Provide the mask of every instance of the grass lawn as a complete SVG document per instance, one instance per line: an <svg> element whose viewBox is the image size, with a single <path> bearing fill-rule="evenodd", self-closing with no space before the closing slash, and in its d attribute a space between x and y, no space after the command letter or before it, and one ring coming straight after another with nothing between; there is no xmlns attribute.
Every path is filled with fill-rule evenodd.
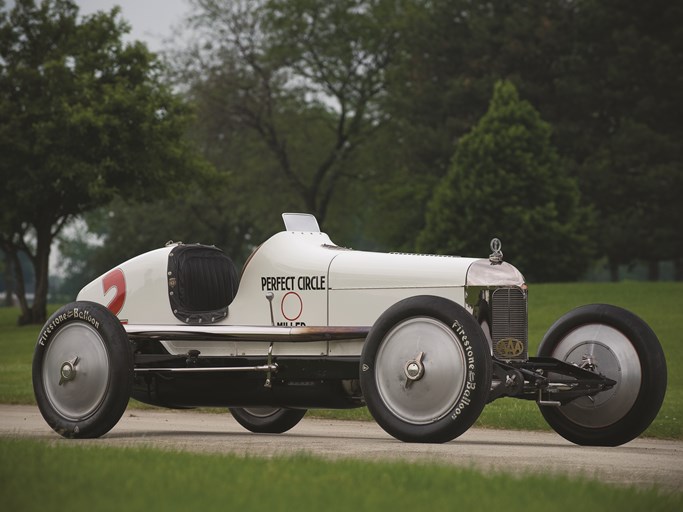
<svg viewBox="0 0 683 512"><path fill-rule="evenodd" d="M177 453L147 448L117 448L88 445L74 441L46 442L0 438L0 491L4 510L39 511L64 508L70 512L84 511L203 510L267 511L406 510L444 510L529 512L600 511L683 511L683 493L661 493L653 489L641 490L604 485L586 478L578 479L548 475L483 474L475 470L438 465L397 462L374 462L350 460L326 461L304 455L260 459L228 455Z"/></svg>
<svg viewBox="0 0 683 512"><path fill-rule="evenodd" d="M529 302L529 327L530 353L534 354L544 333L556 319L569 310L580 305L599 302L619 305L632 311L648 322L658 336L665 352L668 368L668 390L662 409L654 422L644 435L653 437L683 439L683 371L683 344L677 339L683 331L683 283L647 283L625 282L616 284L608 283L547 284L531 286ZM31 358L40 327L16 327L17 310L0 308L0 403L34 403L31 379ZM501 399L487 406L477 424L485 427L540 430L548 428L534 403L511 399ZM315 411L316 416L362 419L371 419L366 408L347 411Z"/></svg>

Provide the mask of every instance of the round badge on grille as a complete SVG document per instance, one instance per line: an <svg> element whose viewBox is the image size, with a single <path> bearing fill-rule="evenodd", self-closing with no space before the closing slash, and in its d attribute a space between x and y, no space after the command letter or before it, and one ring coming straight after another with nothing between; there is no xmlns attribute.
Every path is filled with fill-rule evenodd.
<svg viewBox="0 0 683 512"><path fill-rule="evenodd" d="M524 351L524 344L522 341L512 338L506 338L499 340L496 344L496 351L498 355L504 358L512 358L520 356Z"/></svg>

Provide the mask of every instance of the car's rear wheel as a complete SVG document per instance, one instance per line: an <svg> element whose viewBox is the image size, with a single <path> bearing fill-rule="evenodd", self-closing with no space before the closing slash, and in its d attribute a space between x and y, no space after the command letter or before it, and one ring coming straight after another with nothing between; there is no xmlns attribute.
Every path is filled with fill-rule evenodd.
<svg viewBox="0 0 683 512"><path fill-rule="evenodd" d="M615 386L592 396L580 397L561 407L540 406L541 413L552 428L567 440L580 445L617 446L636 438L651 424L660 409L666 391L667 373L665 358L660 344L655 334L645 322L631 312L615 306L596 304L577 308L561 318L550 328L539 346L538 355L551 357L592 370L617 382Z"/></svg>
<svg viewBox="0 0 683 512"><path fill-rule="evenodd" d="M305 409L292 409L269 407L251 407L247 408L229 408L232 415L238 423L248 430L255 433L283 433L289 430L298 424L307 412Z"/></svg>
<svg viewBox="0 0 683 512"><path fill-rule="evenodd" d="M450 300L433 296L417 296L400 301L381 315L368 334L361 357L360 383L369 410L379 425L395 438L409 442L437 443L450 441L463 433L476 421L486 402L491 383L491 360L488 344L484 334L474 318L463 308Z"/></svg>
<svg viewBox="0 0 683 512"><path fill-rule="evenodd" d="M133 359L127 335L119 321L112 313L100 304L80 301L69 304L61 308L50 317L40 333L34 354L32 372L34 392L39 409L47 423L62 436L72 438L94 438L105 434L118 422L125 410L132 390L133 370Z"/></svg>

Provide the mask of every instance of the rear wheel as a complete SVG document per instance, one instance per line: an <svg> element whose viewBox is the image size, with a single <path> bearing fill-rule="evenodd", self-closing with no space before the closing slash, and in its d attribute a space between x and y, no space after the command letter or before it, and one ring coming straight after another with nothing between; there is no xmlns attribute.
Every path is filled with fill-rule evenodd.
<svg viewBox="0 0 683 512"><path fill-rule="evenodd" d="M360 383L369 410L377 422L386 432L403 441L433 443L447 442L461 435L476 421L486 402L491 382L491 359L487 341L478 323L464 308L447 299L431 296L417 296L400 301L383 313L372 328L366 340L361 357Z"/></svg>
<svg viewBox="0 0 683 512"><path fill-rule="evenodd" d="M298 424L307 412L305 409L291 409L268 407L251 407L247 408L229 408L232 415L238 423L248 430L255 433L283 433L289 430Z"/></svg>
<svg viewBox="0 0 683 512"><path fill-rule="evenodd" d="M595 304L577 308L559 319L549 330L539 346L538 356L547 356L590 369L617 382L614 387L591 396L581 397L561 407L540 406L541 412L548 423L555 431L568 440L580 445L594 445L615 446L623 444L637 437L650 425L659 411L666 391L667 373L664 355L660 344L655 334L645 322L631 312L615 306Z"/></svg>
<svg viewBox="0 0 683 512"><path fill-rule="evenodd" d="M69 304L61 308L50 317L42 330L34 353L32 373L34 392L39 409L47 423L62 436L72 438L88 438L99 437L109 431L118 421L125 410L132 390L133 370L133 360L130 345L125 331L117 318L103 306L95 303L81 301Z"/></svg>

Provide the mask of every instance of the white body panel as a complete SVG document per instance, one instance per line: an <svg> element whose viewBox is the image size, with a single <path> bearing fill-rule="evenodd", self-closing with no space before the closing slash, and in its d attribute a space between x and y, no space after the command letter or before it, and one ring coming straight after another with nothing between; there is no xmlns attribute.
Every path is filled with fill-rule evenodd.
<svg viewBox="0 0 683 512"><path fill-rule="evenodd" d="M240 279L238 292L229 307L229 316L214 325L295 327L302 326L337 326L370 327L387 308L403 299L417 295L438 295L464 305L469 268L489 266L488 261L469 258L379 253L349 250L334 245L326 234L318 232L298 232L286 231L276 234L258 248L247 263ZM171 311L167 271L171 246L146 253L130 260L86 286L78 295L78 300L89 300L106 305L126 324L184 325ZM198 349L205 355L262 355L268 352L269 342L179 341L161 341L171 354L184 354L191 349ZM280 342L274 344L273 355L328 355L335 356L360 355L363 340L348 341ZM510 267L523 279L513 266L474 272L495 281L498 272L503 280L510 280ZM111 274L119 278L112 286Z"/></svg>
<svg viewBox="0 0 683 512"><path fill-rule="evenodd" d="M329 296L331 325L347 326L364 325L371 326L382 313L392 305L408 297L419 295L433 295L447 298L459 304L464 305L464 287L447 288L442 286L435 288L401 288L387 289L337 290L330 290Z"/></svg>
<svg viewBox="0 0 683 512"><path fill-rule="evenodd" d="M325 233L306 233L280 232L269 239L254 253L244 269L237 295L230 306L228 318L223 322L232 325L271 325L270 308L267 294L272 292L273 320L276 325L328 325L327 289L329 264L339 252Z"/></svg>
<svg viewBox="0 0 683 512"><path fill-rule="evenodd" d="M476 259L445 256L440 256L354 251L345 251L336 257L330 269L330 288L336 290L386 289L407 288L431 288L464 287L467 270Z"/></svg>
<svg viewBox="0 0 683 512"><path fill-rule="evenodd" d="M79 293L76 299L96 302L105 305L111 309L117 298L123 300L122 308L117 312L113 311L123 323L138 324L174 324L179 323L176 317L172 314L168 297L167 278L168 255L173 247L169 246L143 254L125 262L106 274L99 277L87 285ZM107 276L114 274L118 270L122 271L124 282L108 286Z"/></svg>
<svg viewBox="0 0 683 512"><path fill-rule="evenodd" d="M389 307L400 300L417 295L435 295L444 297L464 305L464 289L466 273L471 263L477 260L465 258L396 254L373 253L350 251L338 255L332 263L330 270L329 311L330 325L372 325L379 316Z"/></svg>

